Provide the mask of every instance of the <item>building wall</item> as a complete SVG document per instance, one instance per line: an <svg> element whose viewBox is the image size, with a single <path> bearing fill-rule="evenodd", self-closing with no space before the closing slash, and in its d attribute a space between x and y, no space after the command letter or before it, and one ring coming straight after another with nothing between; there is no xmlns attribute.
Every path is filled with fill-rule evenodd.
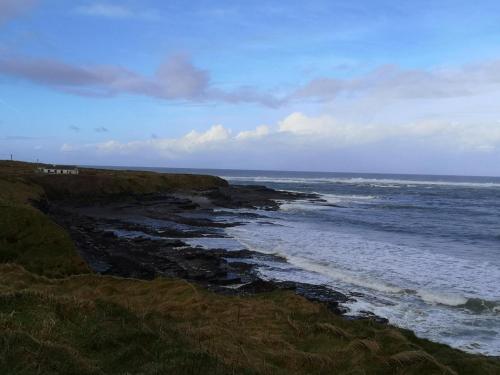
<svg viewBox="0 0 500 375"><path fill-rule="evenodd" d="M77 170L73 170L59 169L55 169L45 168L41 170L47 174L71 174L76 175L80 172Z"/></svg>

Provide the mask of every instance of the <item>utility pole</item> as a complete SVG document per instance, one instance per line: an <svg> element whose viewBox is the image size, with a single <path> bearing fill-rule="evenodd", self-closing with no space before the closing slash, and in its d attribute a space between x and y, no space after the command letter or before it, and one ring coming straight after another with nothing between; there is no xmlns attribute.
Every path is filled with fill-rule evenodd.
<svg viewBox="0 0 500 375"><path fill-rule="evenodd" d="M10 160L13 161L13 155L11 152L10 156Z"/></svg>

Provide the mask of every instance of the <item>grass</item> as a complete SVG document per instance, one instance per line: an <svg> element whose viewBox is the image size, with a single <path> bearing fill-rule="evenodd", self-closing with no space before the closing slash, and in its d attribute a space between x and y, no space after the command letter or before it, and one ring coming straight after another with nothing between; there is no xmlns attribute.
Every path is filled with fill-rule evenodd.
<svg viewBox="0 0 500 375"><path fill-rule="evenodd" d="M0 262L10 262L22 265L29 271L50 277L61 277L88 272L90 271L82 259L78 256L72 240L66 232L41 212L34 208L24 205L0 206Z"/></svg>
<svg viewBox="0 0 500 375"><path fill-rule="evenodd" d="M367 321L349 321L331 313L322 305L310 302L290 292L280 291L249 297L226 296L212 293L181 280L165 279L145 281L92 274L79 257L67 233L30 204L71 190L69 180L53 178L74 176L36 176L30 166L0 163L0 374L302 374L500 374L500 360L468 354L444 345L417 338L412 332ZM90 177L94 172L104 185L93 186L103 194L147 193L152 190L198 188L204 184L193 177L169 177L166 181L138 173L88 171ZM77 192L78 197L83 197L89 190L88 185Z"/></svg>
<svg viewBox="0 0 500 375"><path fill-rule="evenodd" d="M332 314L321 305L312 303L290 292L276 292L250 297L233 297L214 294L181 280L158 279L153 281L144 281L86 274L59 279L50 279L27 271L19 265L5 264L0 266L0 323L3 331L0 370L20 366L18 373L31 373L36 366L41 366L41 373L48 373L56 368L66 369L55 373L168 373L167 369L175 373L218 373L298 374L499 374L499 361L480 356L467 354L443 345L416 338L411 332L366 321L348 321ZM53 348L57 348L63 355L54 355Z"/></svg>
<svg viewBox="0 0 500 375"><path fill-rule="evenodd" d="M98 300L92 303L78 299L24 291L1 295L0 300L0 374L101 374L105 373L186 374L231 374L235 369L226 365L216 357L204 351L194 347L175 329L175 325L164 317L155 315L139 316L116 304Z"/></svg>
<svg viewBox="0 0 500 375"><path fill-rule="evenodd" d="M109 199L113 197L123 200L135 195L141 195L162 192L197 190L205 190L227 185L226 181L214 176L182 174L163 174L151 172L102 170L90 169L81 169L79 175L55 175L33 174L29 180L43 188L48 198L53 200L66 199L93 200L103 198Z"/></svg>
<svg viewBox="0 0 500 375"><path fill-rule="evenodd" d="M106 170L86 168L81 168L79 175L49 175L36 172L37 164L11 161L0 161L0 189L5 180L8 184L16 183L21 186L27 195L32 194L45 197L52 200L62 200L66 199L75 200L91 200L105 198L109 199L113 197L120 199L131 196L174 191L205 190L227 185L226 181L216 176L184 174L164 174L152 172ZM6 194L0 193L0 199ZM12 191L12 186L8 190Z"/></svg>
<svg viewBox="0 0 500 375"><path fill-rule="evenodd" d="M28 180L21 167L21 173L7 173L4 165L3 176L0 172L0 263L12 262L22 265L29 271L50 277L63 277L68 275L89 272L88 267L78 255L72 241L67 233L40 211L30 204L44 199L45 193L42 187ZM7 163L11 166L17 163Z"/></svg>

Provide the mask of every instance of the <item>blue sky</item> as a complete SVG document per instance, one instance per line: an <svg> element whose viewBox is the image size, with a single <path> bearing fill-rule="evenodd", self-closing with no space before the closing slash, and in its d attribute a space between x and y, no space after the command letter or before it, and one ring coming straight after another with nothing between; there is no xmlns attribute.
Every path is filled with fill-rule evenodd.
<svg viewBox="0 0 500 375"><path fill-rule="evenodd" d="M0 159L12 152L17 159L83 164L377 172L500 175L500 3L493 1L430 1L408 2L384 1L114 1L0 0Z"/></svg>

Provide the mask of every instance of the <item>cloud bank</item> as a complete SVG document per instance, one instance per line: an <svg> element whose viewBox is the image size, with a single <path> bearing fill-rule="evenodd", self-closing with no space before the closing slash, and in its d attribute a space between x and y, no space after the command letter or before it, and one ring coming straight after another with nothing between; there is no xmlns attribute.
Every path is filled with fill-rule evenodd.
<svg viewBox="0 0 500 375"><path fill-rule="evenodd" d="M22 57L0 57L0 74L25 80L34 83L47 86L60 91L84 96L109 97L124 94L140 95L165 100L185 100L198 102L217 101L236 103L256 103L268 106L277 106L279 101L272 96L259 93L250 88L243 88L232 91L226 91L212 87L210 80L210 74L205 70L197 68L186 55L175 55L163 62L152 76L148 77L119 66L78 66L52 59L33 59Z"/></svg>
<svg viewBox="0 0 500 375"><path fill-rule="evenodd" d="M362 76L350 79L342 79L323 77L312 80L297 90L290 97L294 99L309 98L320 100L332 100L341 96L356 98L368 96L403 99L464 97L497 90L500 88L500 60L492 60L471 64L467 64L459 67L439 68L429 70L409 69L404 69L395 65L387 65L381 66Z"/></svg>
<svg viewBox="0 0 500 375"><path fill-rule="evenodd" d="M8 20L17 16L25 12L33 7L37 2L37 0L0 0L0 25Z"/></svg>
<svg viewBox="0 0 500 375"><path fill-rule="evenodd" d="M55 59L37 59L18 56L12 57L0 57L0 75L13 77L76 95L100 97L110 97L123 94L138 95L165 100L183 100L197 102L252 103L274 108L289 104L294 104L309 100L324 102L334 102L338 100L388 102L399 100L440 99L468 97L500 91L500 60L485 61L452 68L438 68L430 70L404 69L395 65L387 65L379 67L363 75L353 78L342 78L322 77L316 78L280 97L268 92L259 91L251 87L242 87L228 91L212 86L210 72L195 66L186 55L175 55L162 62L150 77L117 65L95 65L89 66L69 64Z"/></svg>
<svg viewBox="0 0 500 375"><path fill-rule="evenodd" d="M272 126L261 125L254 129L236 132L219 124L211 127L204 132L191 131L179 138L156 138L126 142L125 143L112 140L100 143L80 145L63 144L61 151L77 151L113 155L142 155L147 154L166 159L176 159L191 155L220 154L230 158L233 153L246 153L249 157L264 152L269 154L281 150L291 154L297 151L306 150L310 153L323 153L360 146L387 143L414 144L419 142L431 146L437 146L445 151L457 152L456 151L488 153L500 150L500 126L496 124L470 125L433 121L427 121L396 125L382 125L346 124L329 115L310 116L297 112L291 114Z"/></svg>

